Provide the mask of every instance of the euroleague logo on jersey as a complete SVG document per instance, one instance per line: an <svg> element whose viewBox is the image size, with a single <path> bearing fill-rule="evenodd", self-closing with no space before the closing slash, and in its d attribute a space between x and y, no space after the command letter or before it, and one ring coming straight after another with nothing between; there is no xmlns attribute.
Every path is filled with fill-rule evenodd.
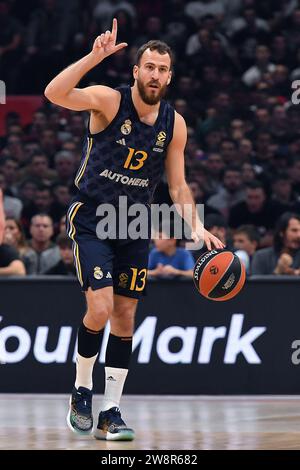
<svg viewBox="0 0 300 470"><path fill-rule="evenodd" d="M156 142L155 146L157 146L153 148L153 151L159 152L163 152L163 147L164 147L167 135L165 131L160 131L157 136L156 138Z"/></svg>

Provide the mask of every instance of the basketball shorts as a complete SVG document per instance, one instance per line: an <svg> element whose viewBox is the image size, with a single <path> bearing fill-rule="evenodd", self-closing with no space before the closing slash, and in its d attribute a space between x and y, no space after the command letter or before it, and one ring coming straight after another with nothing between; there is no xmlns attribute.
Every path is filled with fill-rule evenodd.
<svg viewBox="0 0 300 470"><path fill-rule="evenodd" d="M104 239L98 238L96 229L101 217L96 216L96 206L92 204L78 200L78 198L70 204L67 216L67 234L73 241L73 247L74 261L78 279L84 292L90 287L94 290L100 289L112 285L115 294L138 299L143 292L146 284L148 261L150 235L150 231L147 239L138 238L136 240L129 238L124 239L112 237Z"/></svg>

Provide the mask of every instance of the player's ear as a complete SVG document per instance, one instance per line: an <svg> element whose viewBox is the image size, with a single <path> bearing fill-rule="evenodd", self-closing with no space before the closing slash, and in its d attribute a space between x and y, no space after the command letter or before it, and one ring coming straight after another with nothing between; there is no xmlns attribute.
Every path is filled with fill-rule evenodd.
<svg viewBox="0 0 300 470"><path fill-rule="evenodd" d="M171 81L172 75L172 71L169 72L169 77L167 81L167 85L169 85Z"/></svg>
<svg viewBox="0 0 300 470"><path fill-rule="evenodd" d="M138 77L138 66L136 65L134 65L133 70L133 75L134 79L137 79Z"/></svg>

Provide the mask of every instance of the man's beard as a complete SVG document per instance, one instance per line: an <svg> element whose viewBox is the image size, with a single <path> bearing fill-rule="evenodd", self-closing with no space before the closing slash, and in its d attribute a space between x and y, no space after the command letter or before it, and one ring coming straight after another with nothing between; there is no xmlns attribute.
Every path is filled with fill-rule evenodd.
<svg viewBox="0 0 300 470"><path fill-rule="evenodd" d="M167 88L167 84L166 84L160 88L158 88L159 91L157 95L151 95L147 94L147 89L145 85L138 79L137 80L137 84L139 93L141 98L144 102L146 104L151 105L155 105L165 96Z"/></svg>

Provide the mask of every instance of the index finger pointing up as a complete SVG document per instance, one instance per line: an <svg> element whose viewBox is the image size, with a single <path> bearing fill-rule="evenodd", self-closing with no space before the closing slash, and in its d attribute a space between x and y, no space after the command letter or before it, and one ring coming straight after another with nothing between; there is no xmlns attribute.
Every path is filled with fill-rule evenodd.
<svg viewBox="0 0 300 470"><path fill-rule="evenodd" d="M112 31L112 36L115 40L116 39L117 33L117 19L115 18L113 18Z"/></svg>

